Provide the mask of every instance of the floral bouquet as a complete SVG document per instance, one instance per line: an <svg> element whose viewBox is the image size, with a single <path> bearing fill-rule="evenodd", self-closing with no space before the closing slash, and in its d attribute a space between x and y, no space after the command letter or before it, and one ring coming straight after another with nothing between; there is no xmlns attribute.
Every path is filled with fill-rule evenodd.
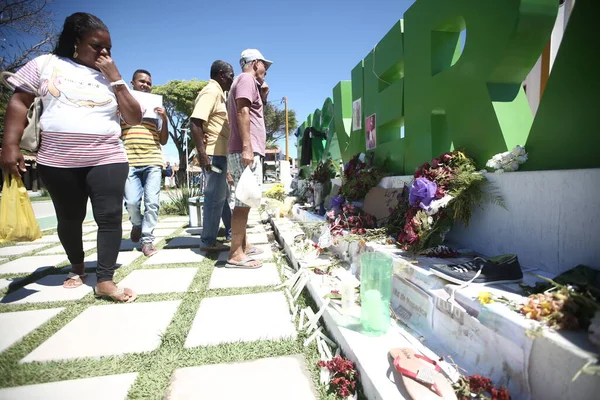
<svg viewBox="0 0 600 400"><path fill-rule="evenodd" d="M511 172L517 171L520 165L527 161L528 157L524 147L517 145L513 150L501 153L494 155L491 159L487 161L486 166L491 169L494 169L496 173Z"/></svg>
<svg viewBox="0 0 600 400"><path fill-rule="evenodd" d="M345 232L362 235L366 234L366 230L376 228L376 218L373 216L366 213L352 204L343 202L344 199L340 196L334 196L329 204L333 207L326 215L329 225L329 229L332 236L343 236Z"/></svg>
<svg viewBox="0 0 600 400"><path fill-rule="evenodd" d="M370 189L378 185L380 180L384 175L380 168L373 164L374 156L372 152L368 157L363 154L356 155L345 165L343 175L343 182L339 192L346 200L363 200L366 196Z"/></svg>
<svg viewBox="0 0 600 400"><path fill-rule="evenodd" d="M492 200L502 205L501 199L497 196L493 196L483 190L488 183L484 175L476 172L476 168L473 161L460 151L455 151L446 153L419 167L414 175L414 179L410 187L405 187L401 198L396 208L390 217L390 233L398 233L397 240L401 248L415 254L420 254L440 246L443 242L446 234L456 220L468 225L473 206Z"/></svg>
<svg viewBox="0 0 600 400"><path fill-rule="evenodd" d="M509 391L504 387L497 388L492 383L490 379L479 375L473 375L471 376L461 376L460 380L453 385L457 396L459 400L471 400L475 399L482 400L509 400L511 399Z"/></svg>
<svg viewBox="0 0 600 400"><path fill-rule="evenodd" d="M340 398L345 399L353 397L356 393L357 388L356 385L359 373L355 369L353 362L338 355L328 361L319 361L317 365L322 368L321 378L321 382L329 385L329 390L333 392Z"/></svg>
<svg viewBox="0 0 600 400"><path fill-rule="evenodd" d="M324 161L319 161L315 170L312 174L308 179L311 183L319 183L323 184L327 183L331 181L331 179L335 178L336 173L335 168L331 159L328 159Z"/></svg>

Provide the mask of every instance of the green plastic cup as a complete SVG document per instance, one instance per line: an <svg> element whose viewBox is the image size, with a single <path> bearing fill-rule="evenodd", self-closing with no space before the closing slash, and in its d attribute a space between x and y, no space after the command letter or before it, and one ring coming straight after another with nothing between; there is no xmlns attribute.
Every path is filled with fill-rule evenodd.
<svg viewBox="0 0 600 400"><path fill-rule="evenodd" d="M360 258L361 268L360 272L361 290L360 294L361 298L361 325L363 329L363 333L372 336L378 336L386 333L390 325L391 320L389 308L390 306L392 287L392 257L384 253L378 252L368 252L362 254Z"/></svg>

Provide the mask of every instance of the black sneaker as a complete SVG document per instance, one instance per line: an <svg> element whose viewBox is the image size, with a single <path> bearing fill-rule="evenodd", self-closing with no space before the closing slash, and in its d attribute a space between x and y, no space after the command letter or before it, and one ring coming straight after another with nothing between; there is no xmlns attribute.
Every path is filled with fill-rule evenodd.
<svg viewBox="0 0 600 400"><path fill-rule="evenodd" d="M523 274L516 255L503 255L486 259L478 257L471 261L460 264L453 264L447 265L439 264L435 264L430 267L430 271L436 275L451 282L459 284L469 283L482 284L493 284L515 282L519 282L523 279Z"/></svg>

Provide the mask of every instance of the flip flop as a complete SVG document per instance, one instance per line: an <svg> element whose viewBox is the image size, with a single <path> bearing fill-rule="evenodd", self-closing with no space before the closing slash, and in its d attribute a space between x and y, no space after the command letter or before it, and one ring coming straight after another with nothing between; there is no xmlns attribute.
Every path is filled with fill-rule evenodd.
<svg viewBox="0 0 600 400"><path fill-rule="evenodd" d="M69 272L63 283L63 288L69 289L73 289L78 287L82 285L83 283L83 279L88 275L84 273L84 274L80 275L73 272ZM65 286L65 284L70 281L76 282L74 283L76 284L69 286Z"/></svg>
<svg viewBox="0 0 600 400"><path fill-rule="evenodd" d="M129 303L133 302L137 298L137 294L133 291L128 300L121 300L117 297L124 295L128 295L125 293L125 289L117 286L116 290L110 293L106 292L102 292L97 289L97 287L94 288L95 296L98 299L104 298L108 298L114 302Z"/></svg>
<svg viewBox="0 0 600 400"><path fill-rule="evenodd" d="M262 262L260 262L259 260L257 265L249 265L247 264L254 261L258 261L257 260L251 257L249 257L241 261L233 261L229 260L225 265L226 268L230 268L251 269L256 269L262 267Z"/></svg>
<svg viewBox="0 0 600 400"><path fill-rule="evenodd" d="M256 246L252 246L252 248L248 251L246 253L247 256L252 256L262 254L264 253L264 250Z"/></svg>
<svg viewBox="0 0 600 400"><path fill-rule="evenodd" d="M397 348L390 350L389 355L395 369L400 375L407 392L413 400L458 400L449 380L442 374L439 365L434 361L423 355L415 353L414 349L406 348Z"/></svg>

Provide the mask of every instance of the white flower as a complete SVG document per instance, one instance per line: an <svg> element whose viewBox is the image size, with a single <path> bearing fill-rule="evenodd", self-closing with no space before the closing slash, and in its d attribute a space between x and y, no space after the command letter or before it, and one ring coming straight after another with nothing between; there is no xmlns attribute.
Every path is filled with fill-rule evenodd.
<svg viewBox="0 0 600 400"><path fill-rule="evenodd" d="M524 147L517 145L511 152L511 154L515 157L516 157L527 154L524 148Z"/></svg>
<svg viewBox="0 0 600 400"><path fill-rule="evenodd" d="M323 249L327 248L331 246L332 239L329 228L325 226L318 240L318 246Z"/></svg>
<svg viewBox="0 0 600 400"><path fill-rule="evenodd" d="M497 169L495 172L495 173L500 174L504 173L505 171L502 169Z"/></svg>
<svg viewBox="0 0 600 400"><path fill-rule="evenodd" d="M519 164L517 161L512 161L506 165L504 169L507 172L513 172L518 170Z"/></svg>
<svg viewBox="0 0 600 400"><path fill-rule="evenodd" d="M433 223L433 218L430 216L428 216L427 220L428 224L432 225L431 224Z"/></svg>
<svg viewBox="0 0 600 400"><path fill-rule="evenodd" d="M526 154L519 156L514 159L520 164L522 164L528 160L528 158L527 154Z"/></svg>

